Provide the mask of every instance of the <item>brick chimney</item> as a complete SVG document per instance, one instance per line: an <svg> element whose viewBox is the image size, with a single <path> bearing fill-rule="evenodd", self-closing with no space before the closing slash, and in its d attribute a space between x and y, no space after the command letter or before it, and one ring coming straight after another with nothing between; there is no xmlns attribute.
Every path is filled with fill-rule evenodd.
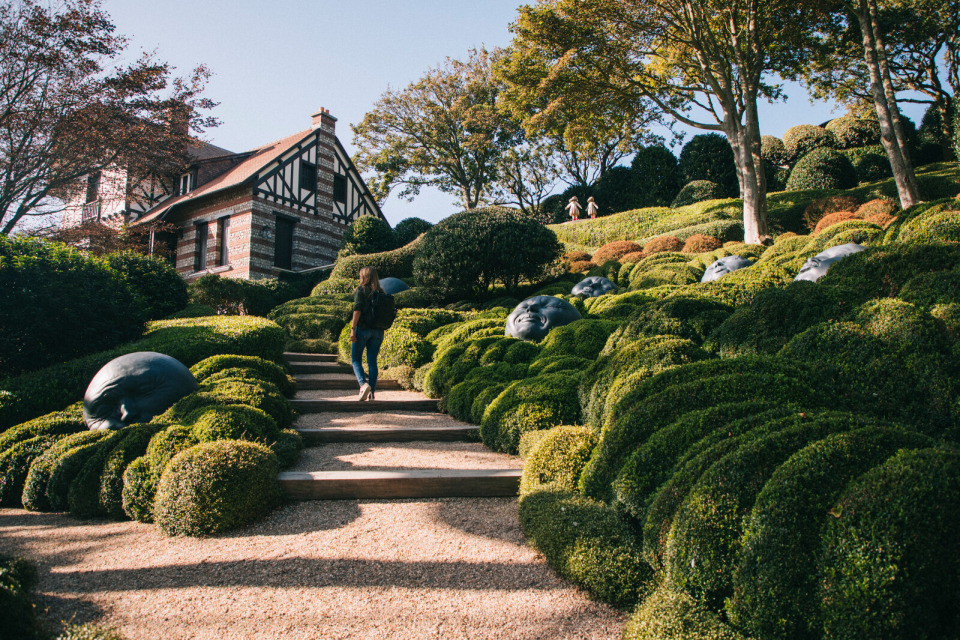
<svg viewBox="0 0 960 640"><path fill-rule="evenodd" d="M315 129L319 127L322 127L330 131L334 131L337 118L331 115L328 109L321 107L316 113L312 115L312 128Z"/></svg>

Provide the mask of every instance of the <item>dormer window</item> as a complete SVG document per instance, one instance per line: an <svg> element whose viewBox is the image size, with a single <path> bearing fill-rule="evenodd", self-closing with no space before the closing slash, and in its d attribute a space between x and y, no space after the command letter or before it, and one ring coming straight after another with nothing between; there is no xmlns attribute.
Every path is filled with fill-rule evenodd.
<svg viewBox="0 0 960 640"><path fill-rule="evenodd" d="M188 193L194 189L195 185L195 173L190 172L185 174L181 175L179 182L178 195L183 195Z"/></svg>

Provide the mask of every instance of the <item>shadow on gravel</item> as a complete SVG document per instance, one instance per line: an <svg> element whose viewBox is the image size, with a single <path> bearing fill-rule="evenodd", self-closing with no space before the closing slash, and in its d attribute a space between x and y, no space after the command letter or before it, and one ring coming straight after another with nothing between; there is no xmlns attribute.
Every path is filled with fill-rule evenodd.
<svg viewBox="0 0 960 640"><path fill-rule="evenodd" d="M447 526L468 534L502 541L521 546L525 546L527 542L519 523L517 501L512 498L478 498L460 499L441 499L437 501L436 520Z"/></svg>

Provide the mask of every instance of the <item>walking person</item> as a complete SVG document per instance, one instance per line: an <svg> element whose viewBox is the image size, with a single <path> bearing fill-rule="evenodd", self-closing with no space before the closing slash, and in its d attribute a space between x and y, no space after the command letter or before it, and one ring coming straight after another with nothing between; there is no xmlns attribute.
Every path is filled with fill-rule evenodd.
<svg viewBox="0 0 960 640"><path fill-rule="evenodd" d="M587 204L587 213L591 219L595 219L597 214L598 208L593 196L589 196Z"/></svg>
<svg viewBox="0 0 960 640"><path fill-rule="evenodd" d="M568 210L573 221L578 221L580 212L583 206L580 204L577 196L572 196L569 200L568 204L564 208Z"/></svg>
<svg viewBox="0 0 960 640"><path fill-rule="evenodd" d="M375 400L375 392L378 375L377 357L384 337L384 330L373 327L370 311L373 294L386 295L381 287L377 272L373 267L365 266L359 272L360 285L355 290L350 334L352 367L360 385L359 400ZM363 370L362 357L366 349L367 365L367 374Z"/></svg>

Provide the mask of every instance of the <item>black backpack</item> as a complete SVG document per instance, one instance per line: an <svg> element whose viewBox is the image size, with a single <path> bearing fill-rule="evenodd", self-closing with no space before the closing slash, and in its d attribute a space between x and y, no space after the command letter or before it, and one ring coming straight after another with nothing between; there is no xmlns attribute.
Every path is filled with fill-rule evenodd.
<svg viewBox="0 0 960 640"><path fill-rule="evenodd" d="M361 320L365 327L382 330L389 329L392 325L396 316L396 310L393 296L389 294L378 291L373 291L368 299L366 307L361 315Z"/></svg>

